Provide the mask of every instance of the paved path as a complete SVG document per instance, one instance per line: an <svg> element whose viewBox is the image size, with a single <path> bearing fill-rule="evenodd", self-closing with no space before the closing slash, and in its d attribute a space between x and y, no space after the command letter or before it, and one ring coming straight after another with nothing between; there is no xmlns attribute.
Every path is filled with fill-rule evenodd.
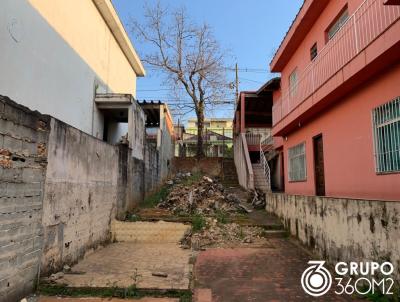
<svg viewBox="0 0 400 302"><path fill-rule="evenodd" d="M113 243L97 251L81 260L77 265L73 266L72 270L81 273L75 274L66 274L55 282L62 284L72 287L87 287L100 288L118 286L116 287L126 288L134 284L140 289L189 289L190 269L189 259L191 255L191 251L182 249L176 244L169 244L165 243L159 244L139 244L127 242ZM151 275L158 272L168 273L166 278Z"/></svg>
<svg viewBox="0 0 400 302"><path fill-rule="evenodd" d="M195 265L196 295L195 302L243 302L247 301L258 302L272 302L283 301L287 302L302 301L355 301L349 297L343 298L332 293L325 295L318 299L306 295L301 287L300 278L309 260L314 260L303 250L294 244L288 239L270 239L272 245L261 248L209 249L199 254Z"/></svg>

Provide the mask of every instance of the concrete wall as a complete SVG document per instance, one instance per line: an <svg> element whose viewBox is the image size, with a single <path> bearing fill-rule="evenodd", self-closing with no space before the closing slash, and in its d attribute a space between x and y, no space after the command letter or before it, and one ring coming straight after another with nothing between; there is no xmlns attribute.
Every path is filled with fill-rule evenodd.
<svg viewBox="0 0 400 302"><path fill-rule="evenodd" d="M107 144L57 120L52 119L48 150L48 162L43 203L43 222L45 239L42 260L42 274L60 269L64 263L72 263L84 255L87 250L110 239L110 222L116 216L117 197L118 189L117 182L119 174L119 156L117 147Z"/></svg>
<svg viewBox="0 0 400 302"><path fill-rule="evenodd" d="M38 273L43 239L42 216L42 194L46 171L49 127L50 118L29 110L12 102L7 98L0 96L0 301L14 301L27 294L33 289Z"/></svg>
<svg viewBox="0 0 400 302"><path fill-rule="evenodd" d="M0 96L0 302L17 301L32 291L40 269L43 276L59 270L66 264L72 264L81 258L89 250L107 242L111 239L111 221L117 217L124 218L126 213L142 201L147 191L158 186L160 182L158 150L145 144L145 161L132 156L134 151L126 145L115 146L106 143L58 120L32 111L13 102L7 98Z"/></svg>
<svg viewBox="0 0 400 302"><path fill-rule="evenodd" d="M277 194L267 194L267 201L266 210L279 216L284 223L286 228L303 243L313 249L323 258L331 263L355 261L389 261L395 266L395 278L400 281L400 202L380 201L353 199L344 199L321 197L311 197L295 195Z"/></svg>
<svg viewBox="0 0 400 302"><path fill-rule="evenodd" d="M85 132L101 138L103 134L103 117L94 104L94 97L95 91L105 93L112 92L129 93L135 96L136 90L136 74L121 49L103 18L92 1L84 1L74 0L70 1L14 0L2 0L0 5L0 65L2 72L0 76L0 93L18 101L22 104L53 116Z"/></svg>

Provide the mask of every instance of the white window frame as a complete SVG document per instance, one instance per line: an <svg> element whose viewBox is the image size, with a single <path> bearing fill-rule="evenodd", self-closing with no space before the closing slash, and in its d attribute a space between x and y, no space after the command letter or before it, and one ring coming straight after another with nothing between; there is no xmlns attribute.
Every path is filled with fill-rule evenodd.
<svg viewBox="0 0 400 302"><path fill-rule="evenodd" d="M302 143L296 145L288 149L288 176L289 182L299 182L306 181L307 179L307 169L306 148L306 142L302 142ZM295 177L293 175L295 171L292 171L292 160L294 159L298 159L302 158L303 156L303 164L304 176L299 175ZM294 152L296 152L294 155L290 153Z"/></svg>
<svg viewBox="0 0 400 302"><path fill-rule="evenodd" d="M400 96L389 102L375 108L372 111L373 140L374 146L375 170L376 174L400 173Z"/></svg>

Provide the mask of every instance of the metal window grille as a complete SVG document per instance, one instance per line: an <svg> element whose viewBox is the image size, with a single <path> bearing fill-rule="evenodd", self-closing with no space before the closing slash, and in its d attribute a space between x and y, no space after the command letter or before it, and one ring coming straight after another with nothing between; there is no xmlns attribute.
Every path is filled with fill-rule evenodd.
<svg viewBox="0 0 400 302"><path fill-rule="evenodd" d="M345 24L349 17L348 9L346 8L344 12L340 15L334 24L327 30L328 40L331 40L340 29Z"/></svg>
<svg viewBox="0 0 400 302"><path fill-rule="evenodd" d="M306 175L306 160L305 147L305 143L301 143L291 148L290 147L288 151L289 161L289 180L292 181L302 181L306 180L307 176Z"/></svg>
<svg viewBox="0 0 400 302"><path fill-rule="evenodd" d="M298 81L298 77L297 68L290 74L289 79L289 84L290 96L295 96L297 92Z"/></svg>
<svg viewBox="0 0 400 302"><path fill-rule="evenodd" d="M372 114L374 135L375 160L376 170L377 173L400 172L400 97L399 97L374 109Z"/></svg>

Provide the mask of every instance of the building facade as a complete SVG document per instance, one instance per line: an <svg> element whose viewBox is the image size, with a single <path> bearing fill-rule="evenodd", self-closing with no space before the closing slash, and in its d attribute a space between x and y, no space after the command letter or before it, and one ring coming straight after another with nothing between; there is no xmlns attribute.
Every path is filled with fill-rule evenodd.
<svg viewBox="0 0 400 302"><path fill-rule="evenodd" d="M272 132L275 139L275 147L283 153L284 188L287 194L310 195L387 200L400 200L400 102L400 6L387 4L380 0L362 0L314 1L309 0L304 3L271 63L271 72L281 72L281 89L274 93L272 114L273 118Z"/></svg>
<svg viewBox="0 0 400 302"><path fill-rule="evenodd" d="M110 0L76 1L45 1L37 0L19 1L5 0L0 5L0 66L2 71L0 75L0 92L25 106L53 116L95 137L115 143L128 131L127 123L134 120L134 109L129 107L136 95L136 78L145 75L145 71L135 50L124 29ZM95 98L100 94L117 94L129 95L118 99L109 99L107 104L103 97L99 103Z"/></svg>

